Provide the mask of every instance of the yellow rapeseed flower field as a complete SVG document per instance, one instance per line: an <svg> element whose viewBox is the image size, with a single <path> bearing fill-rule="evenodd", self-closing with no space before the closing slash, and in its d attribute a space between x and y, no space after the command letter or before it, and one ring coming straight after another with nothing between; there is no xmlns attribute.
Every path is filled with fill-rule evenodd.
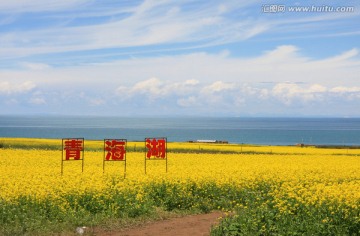
<svg viewBox="0 0 360 236"><path fill-rule="evenodd" d="M326 204L330 215L344 211L342 217L351 216L353 222L360 223L359 213L360 209L360 150L328 149L268 146L249 146L228 144L168 143L168 173L165 172L165 161L147 162L147 174L144 174L144 153L140 151L135 152L130 150L142 147L143 143L128 143L126 178L124 178L124 162L108 162L103 174L103 162L102 141L86 141L85 145L93 149L85 150L84 173L81 172L81 162L72 161L64 162L64 174L60 175L61 153L61 140L38 140L22 139L22 143L29 148L0 148L0 201L2 206L19 205L22 199L37 204L51 203L51 207L47 206L47 210L57 208L51 217L58 220L58 215L78 211L94 214L102 213L121 218L120 212L131 208L134 216L151 212L151 204L169 209L200 209L204 210L221 209L231 210L235 207L246 207L247 201L241 191L245 190L254 196L253 201L271 202L280 214L295 214L300 207L316 208ZM38 149L31 149L31 144L37 142L44 146L59 145L59 149L54 150ZM2 224L22 223L18 220L10 217L3 213ZM3 229L2 232L16 232ZM266 200L262 193L266 191ZM215 152L221 150L229 153Z"/></svg>

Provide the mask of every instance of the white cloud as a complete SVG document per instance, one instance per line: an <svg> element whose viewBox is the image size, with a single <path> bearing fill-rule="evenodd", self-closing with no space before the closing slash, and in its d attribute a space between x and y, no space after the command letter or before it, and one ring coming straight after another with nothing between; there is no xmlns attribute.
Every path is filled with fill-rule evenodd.
<svg viewBox="0 0 360 236"><path fill-rule="evenodd" d="M177 104L182 107L195 107L199 105L200 105L197 97L193 96L188 96L190 97L182 98L181 98L177 100Z"/></svg>
<svg viewBox="0 0 360 236"><path fill-rule="evenodd" d="M22 72L0 71L0 76L16 80L18 78L28 78L35 81L45 81L49 84L54 83L70 83L74 85L79 84L86 86L99 83L103 86L117 86L121 84L126 87L129 83L140 82L145 78L153 77L162 79L165 87L167 81L198 81L198 83L213 83L220 80L226 83L242 82L250 84L263 82L280 83L287 81L293 83L300 82L310 84L315 83L332 86L356 86L359 84L357 75L360 74L360 60L356 56L334 60L331 60L332 57L321 59L315 59L302 56L299 52L299 49L294 46L283 46L251 58L237 58L222 54L194 53L181 55L152 57L148 58L135 58L120 60L105 64L94 64L63 68L50 68L43 72ZM268 55L274 55L273 58ZM153 82L151 86L155 86Z"/></svg>
<svg viewBox="0 0 360 236"><path fill-rule="evenodd" d="M351 101L354 100L360 100L360 87L350 87L338 86L340 87L335 87L330 89L329 91L334 95L332 96L342 97L346 98L346 99Z"/></svg>
<svg viewBox="0 0 360 236"><path fill-rule="evenodd" d="M199 84L199 81L197 80L192 79L190 80L186 80L184 84L185 85L194 85L192 86Z"/></svg>
<svg viewBox="0 0 360 236"><path fill-rule="evenodd" d="M330 90L330 92L339 93L360 93L360 87L350 87L338 86L340 87L335 87Z"/></svg>
<svg viewBox="0 0 360 236"><path fill-rule="evenodd" d="M235 87L233 83L225 83L221 81L217 81L212 84L203 88L201 92L204 93L208 94L209 93L216 93L228 90L233 90Z"/></svg>
<svg viewBox="0 0 360 236"><path fill-rule="evenodd" d="M60 1L42 0L33 0L29 1L25 0L14 0L8 1L4 0L6 1L0 1L0 12L7 13L12 12L10 13L32 12L51 11L62 10L72 8L76 6L79 6L85 3L90 1L88 0L64 0Z"/></svg>
<svg viewBox="0 0 360 236"><path fill-rule="evenodd" d="M7 101L16 101L20 108L22 103L28 104L31 98L33 103L50 105L42 107L63 107L75 100L79 103L79 108L88 107L92 109L110 104L122 104L131 101L137 108L147 106L142 99L150 103L158 102L163 107L195 108L195 112L201 109L221 108L225 111L235 110L236 106L246 107L252 105L255 110L270 109L260 104L286 106L290 108L312 104L319 105L336 100L343 101L353 107L360 97L359 86L360 62L356 39L359 35L358 22L360 12L337 14L329 13L295 14L288 12L277 14L261 13L262 1L196 1L192 0L180 1L158 0L122 1L66 0L61 1L33 0L0 1L0 46L0 95ZM289 45L292 39L298 39L299 45ZM341 53L331 52L343 48L349 48ZM336 37L339 42L335 48L330 48L338 42L330 40ZM317 58L304 54L310 50ZM348 5L360 6L358 2L352 1ZM324 46L319 38L324 38ZM276 39L281 39L281 44L277 43ZM56 93L59 97L49 96ZM214 50L222 51L214 54ZM299 41L303 38L309 41Z"/></svg>
<svg viewBox="0 0 360 236"><path fill-rule="evenodd" d="M41 105L46 104L46 102L44 98L37 97L35 98L31 98L29 101L30 104L37 105Z"/></svg>
<svg viewBox="0 0 360 236"><path fill-rule="evenodd" d="M129 87L121 86L116 89L116 93L123 99L130 98L134 96L141 96L146 95L151 98L154 98L163 95L164 91L166 94L167 92L163 87L163 83L157 78L154 77L137 83L132 87Z"/></svg>
<svg viewBox="0 0 360 236"><path fill-rule="evenodd" d="M317 84L314 84L310 86L307 92L310 93L322 93L327 92L327 88L321 85Z"/></svg>
<svg viewBox="0 0 360 236"><path fill-rule="evenodd" d="M250 14L255 10L260 12L261 2L224 1L220 4L215 1L187 1L183 2L173 1L144 1L137 4L133 2L115 2L111 4L102 4L96 1L84 0L51 1L39 0L30 1L14 0L14 1L0 1L0 11L13 14L24 12L40 12L55 11L55 16L44 15L40 18L48 23L42 27L5 31L0 34L0 58L9 58L51 53L78 52L97 49L124 48L132 47L135 52L140 52L145 49L139 47L154 45L162 45L162 51L207 47L211 45L221 45L229 43L243 41L265 33L282 32L284 28L291 26L291 29L302 33L308 29L309 23L320 23L308 31L317 33L315 29L323 29L321 22L327 22L333 19L346 19L355 16L350 14L329 14L325 17L313 17L314 14L284 14L281 19L271 17L267 14ZM88 21L84 24L75 24L80 20L93 15L93 21ZM292 53L292 48L282 48L282 53ZM13 19L3 20L3 24L17 21ZM86 53L81 56L87 58L90 53ZM308 27L295 27L303 24ZM331 26L325 27L332 30ZM188 46L179 45L184 43ZM193 7L188 7L191 3Z"/></svg>
<svg viewBox="0 0 360 236"><path fill-rule="evenodd" d="M290 63L294 61L299 62L303 62L305 59L298 56L297 52L300 50L295 46L293 45L281 45L283 46L278 46L275 50L267 51L263 57L262 59L263 63L279 62L286 63ZM289 59L293 59L290 62Z"/></svg>
<svg viewBox="0 0 360 236"><path fill-rule="evenodd" d="M9 106L11 106L19 104L19 101L16 99L12 98L8 100L5 100L5 104Z"/></svg>
<svg viewBox="0 0 360 236"><path fill-rule="evenodd" d="M228 83L221 81L217 81L213 83L204 83L196 84L195 89L189 90L185 93L175 92L177 87L185 85L187 83L172 82L166 82L156 78L151 78L128 87L127 90L132 95L128 97L126 102L135 103L142 99L146 99L151 98L150 102L153 106L157 104L170 108L178 107L182 109L194 109L198 112L209 111L219 111L235 114L241 111L251 111L258 112L263 108L262 112L271 114L272 109L278 109L282 107L289 109L293 107L303 108L309 105L323 109L333 103L337 103L341 101L350 100L355 101L360 99L360 87L329 87L319 84L309 84L281 83L276 84L271 87L264 88L262 84L245 84L240 82L236 83ZM140 106L147 106L145 103ZM138 86L143 84L148 86Z"/></svg>
<svg viewBox="0 0 360 236"><path fill-rule="evenodd" d="M360 98L358 73L360 75L360 62L354 49L352 49L339 55L317 60L302 56L299 49L293 46L288 45L279 47L252 58L238 58L222 53L217 54L197 53L181 55L126 59L108 63L85 65L64 68L52 67L41 69L42 65L35 66L34 70L0 70L0 77L12 82L0 82L0 94L4 94L20 102L29 100L29 94L24 94L38 88L31 95L37 98L43 98L48 106L59 107L72 101L79 103L79 109L85 109L84 105L91 108L119 105L132 104L128 109L137 109L141 111L151 105L170 109L193 109L189 114L200 114L206 110L219 110L233 114L238 110L272 112L276 113L282 106L290 110L297 107L314 106L327 107L327 103L342 101L353 106ZM345 53L352 56L341 57ZM54 92L59 97L51 96ZM63 99L59 96L66 93ZM274 58L268 56L274 54Z"/></svg>
<svg viewBox="0 0 360 236"><path fill-rule="evenodd" d="M159 87L163 84L162 83L158 78L150 78L150 79L143 81L140 82L136 84L135 85L131 90L132 93L141 93L139 94L149 93L153 95L159 95L164 91Z"/></svg>
<svg viewBox="0 0 360 236"><path fill-rule="evenodd" d="M269 97L270 93L268 89L264 88L253 87L248 84L243 84L240 89L242 95L245 96L249 97L255 96L260 99L266 99ZM242 98L239 99L243 102L245 100Z"/></svg>
<svg viewBox="0 0 360 236"><path fill-rule="evenodd" d="M95 99L90 99L90 105L95 106L100 106L105 104L107 102L103 99L99 98L93 98Z"/></svg>
<svg viewBox="0 0 360 236"><path fill-rule="evenodd" d="M287 105L291 105L294 103L299 104L299 103L322 102L328 102L332 100L338 99L353 100L360 100L360 87L348 87L342 86L329 88L325 86L317 84L313 84L309 86L300 86L296 84L286 83L280 83L275 85L271 91L271 95L278 99L282 102Z"/></svg>
<svg viewBox="0 0 360 236"><path fill-rule="evenodd" d="M130 98L136 96L144 96L144 95L148 98L153 99L166 96L173 95L184 95L188 94L195 89L199 82L196 80L187 80L184 82L177 82L171 83L162 81L158 78L152 77L152 78L139 82L135 84L131 87L121 86L116 89L116 93L122 98L125 99Z"/></svg>
<svg viewBox="0 0 360 236"><path fill-rule="evenodd" d="M209 104L216 105L221 104L229 91L235 91L235 84L231 83L226 83L222 81L217 81L211 84L201 84L196 80L186 80L183 82L166 82L156 78L151 78L140 82L128 87L121 86L116 89L116 94L123 100L146 100L147 102L154 103L160 100L164 102L168 101L169 105L173 102L182 107L195 107L203 105L209 106Z"/></svg>
<svg viewBox="0 0 360 236"><path fill-rule="evenodd" d="M22 62L24 63L20 63L25 69L34 70L43 70L51 68L52 67L48 65L43 63L36 63L26 62Z"/></svg>
<svg viewBox="0 0 360 236"><path fill-rule="evenodd" d="M134 89L140 90L153 89L155 95L161 91L159 95L167 93L167 90L184 92L202 83L214 84L217 80L227 84L238 83L245 83L251 85L264 82L278 84L283 82L310 84L319 84L332 87L355 87L359 85L360 63L358 56L353 49L338 55L321 59L315 59L302 56L297 47L288 45L278 47L252 58L238 58L223 54L195 53L180 55L125 59L104 64L87 64L62 68L58 67L49 68L44 64L35 64L30 66L33 70L0 70L0 78L4 78L15 83L22 83L25 78L43 86L60 88L69 87L75 88L80 87L90 89L108 89L121 85L129 91L128 87L138 83ZM340 57L350 52L354 53L352 57ZM144 82L144 78L148 78L153 76L153 81ZM170 87L167 83L171 84L177 89ZM161 82L155 79L161 77Z"/></svg>
<svg viewBox="0 0 360 236"><path fill-rule="evenodd" d="M303 37L305 31L308 38L318 34L328 37L329 31L336 29L335 35L354 34L360 34L355 23L359 16L358 11L350 14L282 14L280 18L273 14L260 14L262 1L211 1L142 1L138 2L130 1L114 1L109 2L82 0L49 1L43 0L10 0L0 2L0 10L5 16L0 25L9 24L0 36L0 59L17 59L28 56L38 55L47 59L47 56L53 57L55 53L60 53L56 60L76 60L87 61L90 56L104 58L123 55L161 51L180 51L185 49L204 48L211 46L244 41L257 36L264 35L261 41L275 38L292 33L294 38ZM291 47L279 48L278 52L267 56L278 60L289 59L289 54L295 53ZM22 20L26 12L34 12L38 14L29 14L29 23L25 29ZM111 52L95 52L91 50L114 48ZM331 20L338 20L351 26L344 27L340 24L336 24ZM153 45L162 46L157 48L149 48ZM73 52L72 56L65 52Z"/></svg>
<svg viewBox="0 0 360 236"><path fill-rule="evenodd" d="M0 42L3 46L0 50L0 56L5 58L37 54L89 50L95 49L131 47L175 43L195 43L189 47L196 47L209 44L220 44L231 41L243 40L258 34L264 31L262 23L250 20L234 22L224 14L226 12L218 10L218 4L209 4L205 2L196 4L197 8L188 8L185 12L186 3L178 3L170 1L145 1L139 5L130 7L125 5L127 17L112 17L105 21L82 26L67 24L53 26L19 31L11 31L0 35ZM103 10L99 15L108 17L109 13L114 11L112 6L99 8L95 2L82 0L70 0L63 3L48 3L42 0L23 3L18 1L0 5L0 9L10 9L14 11L16 7L21 10L36 11L44 11L76 6L80 6L84 3L88 4L84 11ZM245 3L228 3L223 5L222 10L227 5L231 5L232 12L244 7ZM73 21L83 14L70 14L70 19L64 21ZM119 8L124 8L123 4Z"/></svg>
<svg viewBox="0 0 360 236"><path fill-rule="evenodd" d="M4 82L0 82L0 94L4 94L9 95L19 93L26 93L34 89L37 86L31 81L26 81L19 84L9 83L11 82L5 81Z"/></svg>
<svg viewBox="0 0 360 236"><path fill-rule="evenodd" d="M280 83L276 85L275 85L272 90L272 95L277 98L283 102L287 105L291 105L294 102L304 102L319 101L323 99L323 95L327 90L327 88L321 85L315 84L310 86L306 88L304 88L296 84L286 83Z"/></svg>
<svg viewBox="0 0 360 236"><path fill-rule="evenodd" d="M15 87L14 87L16 92L21 92L19 93L26 92L27 92L35 88L37 86L31 81L27 81L23 83Z"/></svg>

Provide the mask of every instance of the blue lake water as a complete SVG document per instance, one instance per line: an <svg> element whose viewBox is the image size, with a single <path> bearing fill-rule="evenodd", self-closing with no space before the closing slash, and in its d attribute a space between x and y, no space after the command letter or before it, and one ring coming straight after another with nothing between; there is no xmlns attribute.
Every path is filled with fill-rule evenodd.
<svg viewBox="0 0 360 236"><path fill-rule="evenodd" d="M137 140L142 140L146 137L167 137L169 142L176 141L184 141L205 139L210 140L225 140L231 143L244 143L274 145L293 145L297 143L337 145L360 145L360 118L212 118L204 117L162 118L120 117L67 116L0 116L0 137L17 137L50 138L84 137L85 139L100 140L107 138L124 138L130 141Z"/></svg>

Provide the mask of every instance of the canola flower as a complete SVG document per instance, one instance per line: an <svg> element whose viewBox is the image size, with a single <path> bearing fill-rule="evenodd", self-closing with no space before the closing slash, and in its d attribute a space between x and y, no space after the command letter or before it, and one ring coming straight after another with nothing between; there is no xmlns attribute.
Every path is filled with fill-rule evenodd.
<svg viewBox="0 0 360 236"><path fill-rule="evenodd" d="M95 215L102 214L110 218L133 217L151 213L156 206L169 210L179 209L183 210L192 209L206 211L217 209L228 210L238 207L244 211L251 204L257 201L264 210L270 204L276 211L276 217L283 215L296 215L304 208L312 209L326 206L327 215L320 221L325 224L332 220L331 216L336 215L349 221L355 229L360 223L360 151L290 147L251 146L216 144L203 144L169 143L168 149L185 150L194 150L195 153L168 152L168 173L165 172L165 163L161 161L148 162L147 175L144 174L144 152L127 152L127 173L124 179L123 162L107 162L104 174L102 167L103 152L99 151L102 144L99 140L87 143L94 151L85 151L85 164L83 174L81 170L81 162L64 162L64 174L60 175L61 150L23 149L0 149L0 202L2 209L0 213L0 222L3 226L2 232L16 232L35 216L35 212L30 210L35 204L40 212L45 212L41 222L47 217L56 222L62 221L70 216L80 223ZM24 208L22 216L14 217L10 209L15 206L20 206ZM196 153L195 150L220 150L232 151L229 153ZM57 140L40 140L42 144L55 145ZM129 148L141 147L142 143L130 143ZM39 141L23 139L24 144ZM36 230L32 224L28 224L27 230ZM19 228L9 231L10 224ZM264 230L273 230L264 226ZM80 219L79 215L88 216Z"/></svg>

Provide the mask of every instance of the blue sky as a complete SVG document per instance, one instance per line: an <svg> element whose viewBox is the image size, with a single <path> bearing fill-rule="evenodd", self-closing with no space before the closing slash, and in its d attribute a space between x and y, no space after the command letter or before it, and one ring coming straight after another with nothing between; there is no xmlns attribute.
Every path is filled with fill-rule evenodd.
<svg viewBox="0 0 360 236"><path fill-rule="evenodd" d="M111 115L130 116L291 116L360 117L360 4L356 1L295 1L231 1L181 1L159 0L155 1L71 0L56 1L42 0L0 1L0 114ZM299 11L294 13L294 7L298 7ZM279 12L268 12L274 8Z"/></svg>

